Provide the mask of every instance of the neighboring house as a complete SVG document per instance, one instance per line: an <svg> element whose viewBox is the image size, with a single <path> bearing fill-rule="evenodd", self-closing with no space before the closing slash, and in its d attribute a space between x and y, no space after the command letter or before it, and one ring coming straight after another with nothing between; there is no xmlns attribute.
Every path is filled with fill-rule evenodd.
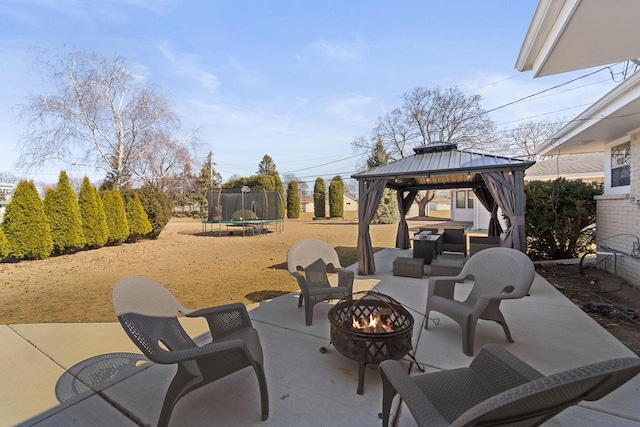
<svg viewBox="0 0 640 427"><path fill-rule="evenodd" d="M618 275L639 286L640 266L640 118L640 73L634 73L564 127L537 149L537 154L548 155L585 153L599 153L603 155L604 182L604 195L597 197L597 249L601 252L617 252L617 264L607 259L606 270L613 271L617 266ZM516 68L521 71L533 70L535 77L553 74L633 59L640 58L640 26L636 24L640 12L640 1L540 0L517 60Z"/></svg>
<svg viewBox="0 0 640 427"><path fill-rule="evenodd" d="M343 208L345 212L352 211L358 211L358 199L350 194L344 193L343 200ZM314 204L313 197L302 197L300 200L300 212L314 212ZM327 197L325 205L325 209L327 216L329 213L329 203Z"/></svg>
<svg viewBox="0 0 640 427"><path fill-rule="evenodd" d="M471 229L476 230L487 230L491 217L490 213L481 203L477 202L476 198L472 189L457 189L451 191L451 219L455 221L471 222ZM502 209L498 209L498 219L504 231L507 229L502 213Z"/></svg>
<svg viewBox="0 0 640 427"><path fill-rule="evenodd" d="M575 180L581 180L587 182L604 182L604 155L601 151L592 153L576 154L563 154L542 160L527 169L524 177L525 181L539 180L544 181L550 181L561 177L566 179Z"/></svg>
<svg viewBox="0 0 640 427"><path fill-rule="evenodd" d="M2 221L5 209L11 200L11 197L15 188L15 184L5 183L0 183L0 222Z"/></svg>

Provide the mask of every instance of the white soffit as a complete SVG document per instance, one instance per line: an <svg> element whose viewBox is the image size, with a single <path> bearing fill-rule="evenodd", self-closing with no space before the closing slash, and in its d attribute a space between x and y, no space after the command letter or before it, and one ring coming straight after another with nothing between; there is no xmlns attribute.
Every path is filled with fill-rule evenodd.
<svg viewBox="0 0 640 427"><path fill-rule="evenodd" d="M562 128L547 141L536 149L536 153L544 155L585 153L604 151L606 144L638 130L640 119L640 72L637 72L621 83Z"/></svg>
<svg viewBox="0 0 640 427"><path fill-rule="evenodd" d="M640 1L636 0L540 0L522 46L516 65L519 71L533 70L535 77L549 75L640 58L640 22Z"/></svg>

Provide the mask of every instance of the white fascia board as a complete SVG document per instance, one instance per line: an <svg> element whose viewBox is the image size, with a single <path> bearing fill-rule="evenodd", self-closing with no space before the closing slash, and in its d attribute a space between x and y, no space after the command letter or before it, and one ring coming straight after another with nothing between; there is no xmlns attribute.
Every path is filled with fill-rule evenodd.
<svg viewBox="0 0 640 427"><path fill-rule="evenodd" d="M555 23L565 0L540 0L537 6L533 17L524 39L521 49L516 62L516 69L521 72L525 71L529 71L533 69L534 63L539 56L543 45L548 39L550 31Z"/></svg>

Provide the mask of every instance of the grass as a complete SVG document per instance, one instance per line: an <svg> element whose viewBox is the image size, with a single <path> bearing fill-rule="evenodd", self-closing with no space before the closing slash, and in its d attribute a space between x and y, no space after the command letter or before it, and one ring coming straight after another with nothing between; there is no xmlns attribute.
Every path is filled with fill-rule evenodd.
<svg viewBox="0 0 640 427"><path fill-rule="evenodd" d="M285 221L283 232L271 232L266 235L241 237L238 229L222 228L222 235L202 235L202 225L199 220L173 218L157 240L146 240L135 243L84 251L43 260L0 264L0 293L2 297L0 308L0 324L67 322L106 322L117 321L111 303L111 289L116 280L128 275L140 275L149 277L163 284L187 307L196 308L238 301L247 304L297 290L297 284L286 268L286 251L296 241L303 238L318 238L326 241L336 248L343 267L357 262L357 222L355 213L347 213L345 219L313 221L308 213L300 219ZM370 226L373 247L378 249L395 245L397 224Z"/></svg>

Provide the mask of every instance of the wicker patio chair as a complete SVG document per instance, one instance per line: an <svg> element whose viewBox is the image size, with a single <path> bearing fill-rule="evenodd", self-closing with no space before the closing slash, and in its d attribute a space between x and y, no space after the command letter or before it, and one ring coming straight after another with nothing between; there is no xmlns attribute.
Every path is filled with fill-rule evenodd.
<svg viewBox="0 0 640 427"><path fill-rule="evenodd" d="M476 253L484 249L491 247L497 247L501 246L501 240L500 236L469 236L469 256L471 257Z"/></svg>
<svg viewBox="0 0 640 427"><path fill-rule="evenodd" d="M314 305L319 302L335 299L349 298L352 294L354 278L354 272L341 267L340 262L335 249L325 242L317 239L303 239L293 244L289 249L287 255L288 271L296 278L301 291L298 301L298 307L305 303L305 319L308 326L312 324ZM330 263L338 274L338 283L336 287L330 285L327 275L327 267Z"/></svg>
<svg viewBox="0 0 640 427"><path fill-rule="evenodd" d="M426 311L426 317L433 310L448 316L459 324L462 330L463 352L472 357L476 326L479 319L491 320L496 322L502 326L508 341L513 342L507 323L499 307L502 300L521 298L527 295L533 281L535 273L534 265L527 255L515 249L498 247L484 249L468 259L457 276L434 276L429 278ZM462 282L466 278L472 278L474 282L472 290L464 301L454 300L454 292L456 284ZM428 319L424 323L424 328L428 329Z"/></svg>
<svg viewBox="0 0 640 427"><path fill-rule="evenodd" d="M173 409L178 400L190 392L209 383L249 366L253 368L257 377L261 398L261 408L262 420L266 420L269 412L268 392L264 370L262 349L257 330L253 328L245 306L239 303L196 310L189 310L182 306L167 289L156 282L147 278L131 275L120 280L115 285L113 291L113 303L118 319L127 334L150 361L160 364L177 364L178 369L166 393L158 423L159 426L167 426ZM190 317L204 317L209 326L213 342L198 346L182 327L177 318L178 313Z"/></svg>
<svg viewBox="0 0 640 427"><path fill-rule="evenodd" d="M464 229L455 229L445 228L443 232L441 248L442 251L457 252L462 252L466 257L466 235Z"/></svg>
<svg viewBox="0 0 640 427"><path fill-rule="evenodd" d="M395 360L383 361L379 366L383 384L382 414L384 427L388 426L392 401L398 393L408 407L418 426L469 426L484 425L537 426L569 407L583 401L594 401L600 399L640 373L640 358L625 358L613 359L544 376L526 363L495 344L487 344L468 367L412 376Z"/></svg>

